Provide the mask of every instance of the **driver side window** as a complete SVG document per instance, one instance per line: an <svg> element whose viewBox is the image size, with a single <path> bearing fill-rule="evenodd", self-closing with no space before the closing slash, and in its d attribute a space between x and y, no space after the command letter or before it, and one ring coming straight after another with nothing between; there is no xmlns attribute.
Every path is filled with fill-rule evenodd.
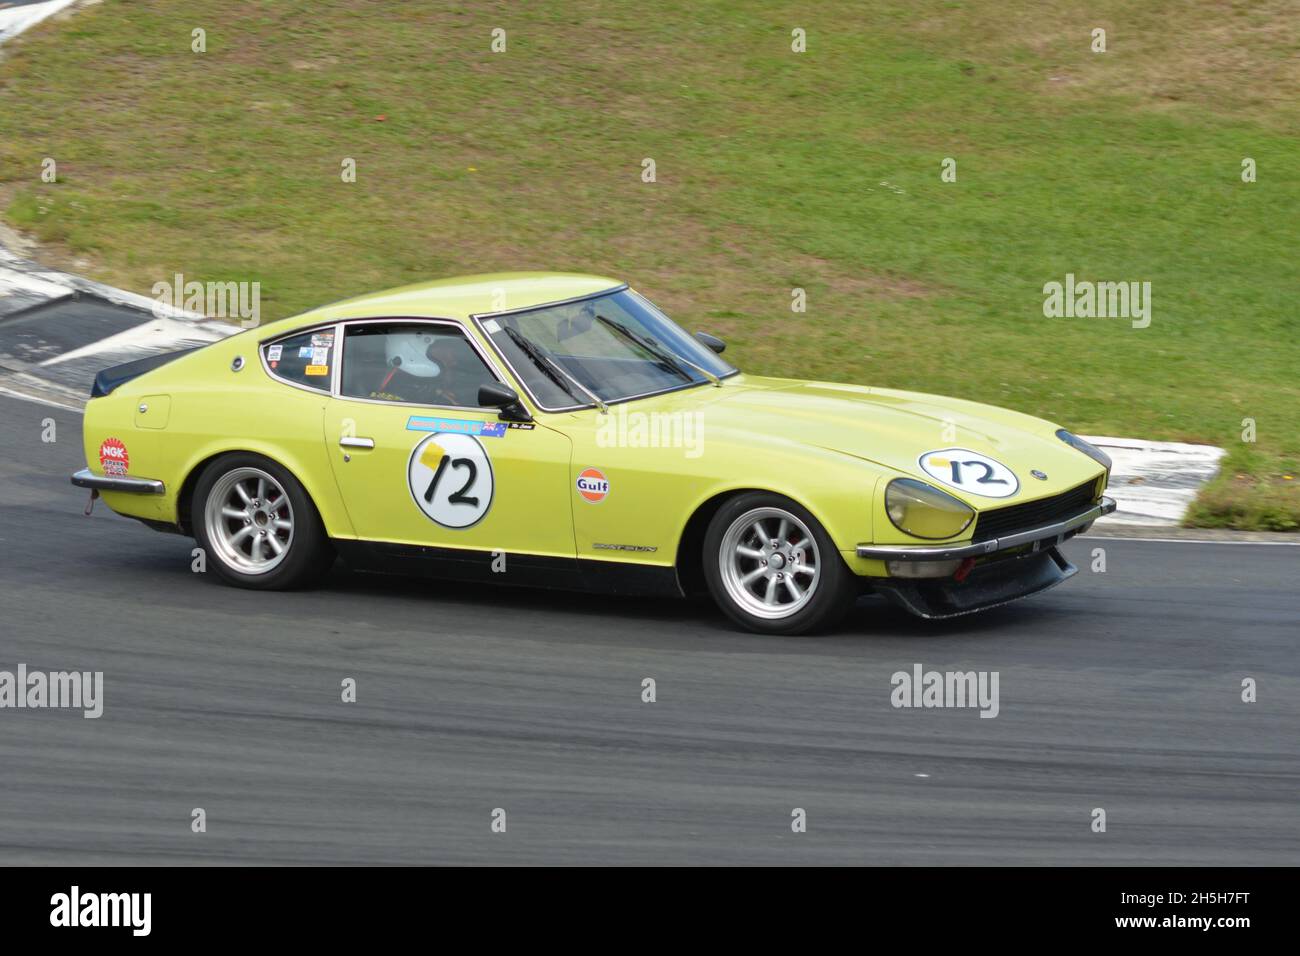
<svg viewBox="0 0 1300 956"><path fill-rule="evenodd" d="M461 330L449 324L410 322L352 324L345 328L341 385L341 396L421 405L477 408L479 386L497 380Z"/></svg>

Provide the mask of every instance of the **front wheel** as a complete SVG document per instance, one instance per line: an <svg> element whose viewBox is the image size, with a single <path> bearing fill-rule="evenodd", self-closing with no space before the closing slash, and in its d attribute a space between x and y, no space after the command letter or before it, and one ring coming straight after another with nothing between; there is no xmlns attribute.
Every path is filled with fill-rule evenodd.
<svg viewBox="0 0 1300 956"><path fill-rule="evenodd" d="M191 518L195 536L218 575L231 584L254 589L277 590L302 586L321 576L334 561L334 554L317 511L307 493L290 472L270 460L248 453L234 453L217 458L200 475L193 497Z"/></svg>
<svg viewBox="0 0 1300 956"><path fill-rule="evenodd" d="M748 493L725 503L713 517L705 537L704 570L710 593L722 611L747 630L770 634L802 634L832 626L848 610L858 593L857 579L845 564L826 532L811 514L790 499L767 493Z"/></svg>

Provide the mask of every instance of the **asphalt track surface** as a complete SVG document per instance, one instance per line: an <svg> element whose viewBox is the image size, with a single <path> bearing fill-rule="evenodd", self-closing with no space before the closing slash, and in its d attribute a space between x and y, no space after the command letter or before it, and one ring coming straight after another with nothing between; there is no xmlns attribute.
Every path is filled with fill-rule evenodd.
<svg viewBox="0 0 1300 956"><path fill-rule="evenodd" d="M95 721L69 710L0 710L0 863L441 863L1294 864L1300 861L1300 547L1079 539L1065 546L1082 573L1053 592L984 615L931 625L866 600L833 636L766 639L733 631L714 610L697 604L614 599L358 575L337 567L320 590L272 595L234 590L190 569L192 543L115 516L102 506L83 518L84 493L66 481L82 463L79 414L0 397L0 669L103 670L105 714ZM919 663L927 669L998 671L1000 715L982 720L974 710L903 710L890 706L891 675ZM1258 681L1258 703L1240 701L1242 678ZM792 808L807 810L808 832L791 833ZM641 703L642 678L655 678L658 702ZM1091 832L1092 808L1107 810L1107 833ZM357 680L357 703L340 701L341 680ZM1106 548L1107 572L1089 571L1094 547ZM207 833L190 832L194 807L206 810ZM43 418L57 421L57 442L41 442ZM506 833L490 831L493 809L506 809Z"/></svg>

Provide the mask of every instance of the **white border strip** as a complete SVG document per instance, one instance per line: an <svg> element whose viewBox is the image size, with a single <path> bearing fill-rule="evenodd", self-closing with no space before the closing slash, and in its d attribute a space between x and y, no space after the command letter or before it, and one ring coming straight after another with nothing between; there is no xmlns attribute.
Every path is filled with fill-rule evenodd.
<svg viewBox="0 0 1300 956"><path fill-rule="evenodd" d="M1280 541L1234 540L1229 539L1221 540L1147 537L1141 537L1125 535L1089 535L1082 536L1079 540L1102 541L1132 541L1152 543L1200 544L1223 545L1251 545L1300 547L1300 541Z"/></svg>
<svg viewBox="0 0 1300 956"><path fill-rule="evenodd" d="M47 398L39 397L0 385L0 395L73 412L84 415L84 407L61 403Z"/></svg>
<svg viewBox="0 0 1300 956"><path fill-rule="evenodd" d="M0 9L0 43L10 40L49 17L74 4L78 0L47 0L47 2Z"/></svg>
<svg viewBox="0 0 1300 956"><path fill-rule="evenodd" d="M1117 512L1100 520L1102 526L1179 526L1203 486L1217 475L1225 450L1215 446L1103 436L1081 436L1107 453L1114 461L1107 493L1118 502Z"/></svg>

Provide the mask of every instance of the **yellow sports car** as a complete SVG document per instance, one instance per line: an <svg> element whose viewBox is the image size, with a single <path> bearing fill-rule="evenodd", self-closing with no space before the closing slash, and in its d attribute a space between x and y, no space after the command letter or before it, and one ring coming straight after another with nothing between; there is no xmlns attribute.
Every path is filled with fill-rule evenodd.
<svg viewBox="0 0 1300 956"><path fill-rule="evenodd" d="M745 375L722 358L723 342L703 332L690 335L624 283L585 274L488 274L426 283L350 300L233 335L203 348L140 360L99 372L84 417L87 467L71 478L120 514L196 538L219 577L239 586L274 589L306 585L340 557L357 569L646 596L708 593L731 619L754 632L793 634L827 628L865 591L877 591L924 617L948 617L990 607L1055 586L1076 572L1056 546L1115 508L1104 494L1111 463L1103 452L1052 423L990 406L906 391Z"/></svg>

